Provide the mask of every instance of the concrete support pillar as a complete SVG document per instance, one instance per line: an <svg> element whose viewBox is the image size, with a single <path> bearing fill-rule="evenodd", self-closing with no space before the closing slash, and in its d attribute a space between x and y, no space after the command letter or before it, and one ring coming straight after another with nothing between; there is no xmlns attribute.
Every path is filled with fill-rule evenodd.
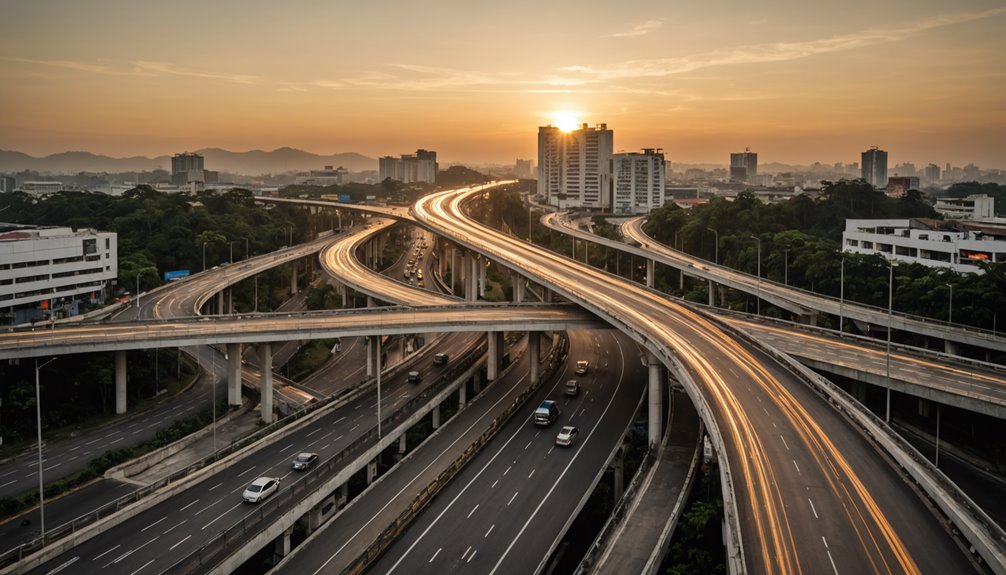
<svg viewBox="0 0 1006 575"><path fill-rule="evenodd" d="M648 391L648 440L651 445L659 443L662 432L663 405L662 366L655 356L647 351L647 361L649 374Z"/></svg>
<svg viewBox="0 0 1006 575"><path fill-rule="evenodd" d="M467 382L460 384L459 390L459 394L458 407L459 410L463 409L466 405L467 395Z"/></svg>
<svg viewBox="0 0 1006 575"><path fill-rule="evenodd" d="M684 292L684 280L685 276L683 270L679 270L679 291Z"/></svg>
<svg viewBox="0 0 1006 575"><path fill-rule="evenodd" d="M348 483L343 483L339 488L337 498L337 507L341 509L348 503Z"/></svg>
<svg viewBox="0 0 1006 575"><path fill-rule="evenodd" d="M438 403L432 410L432 427L434 430L439 429L441 423L441 419L440 406Z"/></svg>
<svg viewBox="0 0 1006 575"><path fill-rule="evenodd" d="M528 345L529 373L530 383L533 385L537 384L540 376L540 342L541 332L533 331L528 333Z"/></svg>
<svg viewBox="0 0 1006 575"><path fill-rule="evenodd" d="M622 497L624 490L624 449L619 449L615 455L613 463L614 481L614 504L617 504Z"/></svg>
<svg viewBox="0 0 1006 575"><path fill-rule="evenodd" d="M216 305L216 313L221 315L226 313L225 300L225 295L224 290L220 290L222 291L217 292L216 297L217 302Z"/></svg>
<svg viewBox="0 0 1006 575"><path fill-rule="evenodd" d="M716 284L710 279L708 282L708 305L713 308L716 304L715 300L715 296Z"/></svg>
<svg viewBox="0 0 1006 575"><path fill-rule="evenodd" d="M280 557L286 557L292 549L290 537L294 528L292 526L286 530L274 541L274 553Z"/></svg>
<svg viewBox="0 0 1006 575"><path fill-rule="evenodd" d="M651 259L646 259L646 286L650 288L654 288L655 264L655 260Z"/></svg>
<svg viewBox="0 0 1006 575"><path fill-rule="evenodd" d="M955 342L948 339L944 341L945 353L955 355L959 355L959 348L956 342Z"/></svg>
<svg viewBox="0 0 1006 575"><path fill-rule="evenodd" d="M480 393L482 389L482 374L481 370L477 370L473 377L473 393L476 394Z"/></svg>
<svg viewBox="0 0 1006 575"><path fill-rule="evenodd" d="M291 263L291 275L290 292L291 296L298 294L297 275L297 264L295 261Z"/></svg>
<svg viewBox="0 0 1006 575"><path fill-rule="evenodd" d="M480 298L485 298L485 292L487 281L487 269L486 262L482 257L478 257L476 261L479 271L478 276L478 293Z"/></svg>
<svg viewBox="0 0 1006 575"><path fill-rule="evenodd" d="M458 249L452 244L450 247L450 261L451 283L450 287L452 292L456 294L457 290L457 281L459 276L457 263Z"/></svg>
<svg viewBox="0 0 1006 575"><path fill-rule="evenodd" d="M502 358L503 344L502 332L494 331L488 332L488 348L487 371L487 381L492 382L497 379L500 371Z"/></svg>
<svg viewBox="0 0 1006 575"><path fill-rule="evenodd" d="M404 455L407 451L407 434L403 432L399 438L399 444L398 451L399 455Z"/></svg>
<svg viewBox="0 0 1006 575"><path fill-rule="evenodd" d="M261 420L265 423L268 424L273 422L273 390L272 367L272 351L270 342L264 342L260 344L259 355L262 363L261 370L260 397Z"/></svg>
<svg viewBox="0 0 1006 575"><path fill-rule="evenodd" d="M227 358L228 364L227 375L228 405L235 406L241 405L241 349L242 345L239 343L229 343L227 346Z"/></svg>
<svg viewBox="0 0 1006 575"><path fill-rule="evenodd" d="M375 377L375 366L377 362L376 354L377 352L377 336L368 336L366 340L367 344L366 349L366 372L368 378Z"/></svg>
<svg viewBox="0 0 1006 575"><path fill-rule="evenodd" d="M367 464L366 471L366 482L368 486L376 479L378 470L378 463L376 458Z"/></svg>
<svg viewBox="0 0 1006 575"><path fill-rule="evenodd" d="M124 414L127 410L127 386L126 382L127 378L126 350L115 351L114 361L115 379L115 414Z"/></svg>
<svg viewBox="0 0 1006 575"><path fill-rule="evenodd" d="M377 307L377 305L376 301L372 296L368 295L366 297L366 307L370 308Z"/></svg>

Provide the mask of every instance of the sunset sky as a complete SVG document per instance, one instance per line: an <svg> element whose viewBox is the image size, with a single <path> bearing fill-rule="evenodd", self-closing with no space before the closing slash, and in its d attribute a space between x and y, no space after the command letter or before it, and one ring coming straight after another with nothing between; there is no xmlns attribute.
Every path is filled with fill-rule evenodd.
<svg viewBox="0 0 1006 575"><path fill-rule="evenodd" d="M617 151L662 146L671 162L727 163L729 152L751 147L763 162L859 162L859 152L874 144L890 151L890 162L977 164L1006 169L1006 2L982 0L798 0L671 2L547 1L284 1L0 0L0 147L40 155L73 149L118 156L156 155L213 146L239 151L291 146L319 153L354 151L373 156L436 149L441 162L512 162L516 157L535 158L537 126L555 122L555 113L574 112L586 123L606 122L614 131Z"/></svg>

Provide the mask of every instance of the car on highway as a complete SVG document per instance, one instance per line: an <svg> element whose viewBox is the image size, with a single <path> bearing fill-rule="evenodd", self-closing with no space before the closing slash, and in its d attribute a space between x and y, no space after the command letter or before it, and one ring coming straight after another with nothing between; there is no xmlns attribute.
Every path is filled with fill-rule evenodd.
<svg viewBox="0 0 1006 575"><path fill-rule="evenodd" d="M317 461L319 457L317 453L304 452L299 454L292 463L292 469L299 471L305 471Z"/></svg>
<svg viewBox="0 0 1006 575"><path fill-rule="evenodd" d="M577 380L571 379L566 382L564 388L564 395L568 396L573 397L577 396L580 390L580 386Z"/></svg>
<svg viewBox="0 0 1006 575"><path fill-rule="evenodd" d="M267 498L278 490L280 482L280 478L263 477L259 477L252 482L246 489L243 494L244 501L252 503L257 503Z"/></svg>
<svg viewBox="0 0 1006 575"><path fill-rule="evenodd" d="M407 383L417 383L421 381L421 375L419 371L409 371L407 375Z"/></svg>
<svg viewBox="0 0 1006 575"><path fill-rule="evenodd" d="M564 426L555 438L555 444L559 446L570 446L574 444L578 435L578 429L573 426Z"/></svg>
<svg viewBox="0 0 1006 575"><path fill-rule="evenodd" d="M544 400L535 411L533 415L533 420L535 425L544 426L548 426L558 419L560 411L556 402L552 400Z"/></svg>
<svg viewBox="0 0 1006 575"><path fill-rule="evenodd" d="M577 366L574 372L579 375L587 375L589 368L589 362L586 360L577 361Z"/></svg>
<svg viewBox="0 0 1006 575"><path fill-rule="evenodd" d="M445 365L448 363L449 357L446 353L438 353L434 355L433 362L434 365Z"/></svg>

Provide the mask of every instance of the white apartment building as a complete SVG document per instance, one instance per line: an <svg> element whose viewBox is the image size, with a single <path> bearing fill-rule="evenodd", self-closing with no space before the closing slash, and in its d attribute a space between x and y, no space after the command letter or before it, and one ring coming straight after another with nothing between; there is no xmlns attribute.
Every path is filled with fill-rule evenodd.
<svg viewBox="0 0 1006 575"><path fill-rule="evenodd" d="M379 159L379 180L383 181L388 178L406 183L435 183L438 167L436 152L420 149L415 154L407 155L402 155L398 158L391 156L384 156Z"/></svg>
<svg viewBox="0 0 1006 575"><path fill-rule="evenodd" d="M549 204L562 209L576 208L602 210L610 209L611 203L611 162L613 151L613 133L604 123L592 128L585 123L579 129L566 132L552 126L540 127L538 156L539 173L538 194Z"/></svg>
<svg viewBox="0 0 1006 575"><path fill-rule="evenodd" d="M982 262L1006 262L1006 226L976 223L973 227L955 231L948 231L936 228L937 221L928 221L917 219L848 219L843 234L843 251L862 254L879 254L889 259L910 263L917 263L931 267L945 267L961 273L984 273L978 265Z"/></svg>
<svg viewBox="0 0 1006 575"><path fill-rule="evenodd" d="M611 212L617 214L647 214L655 208L663 206L665 199L665 159L662 150L649 148L641 152L621 153L613 154L612 163L613 197Z"/></svg>
<svg viewBox="0 0 1006 575"><path fill-rule="evenodd" d="M312 170L305 174L299 174L294 183L305 185L325 186L338 185L343 185L349 182L349 175L348 170L341 166L335 168L329 164L322 170Z"/></svg>
<svg viewBox="0 0 1006 575"><path fill-rule="evenodd" d="M980 195L970 195L964 198L936 198L935 210L946 218L951 219L985 219L995 217L994 205L996 198L982 194Z"/></svg>
<svg viewBox="0 0 1006 575"><path fill-rule="evenodd" d="M63 315L75 315L77 302L84 300L96 303L105 299L106 291L117 276L117 234L92 230L74 230L64 227L0 226L0 312L8 322L19 323L48 317L53 312Z"/></svg>
<svg viewBox="0 0 1006 575"><path fill-rule="evenodd" d="M60 192L64 189L64 183L57 181L26 181L22 183L20 190L31 195L42 195Z"/></svg>

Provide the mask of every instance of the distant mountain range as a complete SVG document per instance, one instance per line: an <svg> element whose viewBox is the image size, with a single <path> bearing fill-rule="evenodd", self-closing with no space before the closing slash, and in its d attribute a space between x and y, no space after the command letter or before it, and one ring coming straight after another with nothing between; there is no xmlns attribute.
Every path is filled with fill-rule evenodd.
<svg viewBox="0 0 1006 575"><path fill-rule="evenodd" d="M252 176L271 173L276 174L293 171L321 170L325 165L342 166L350 171L378 170L378 160L354 152L320 155L293 148L285 147L270 151L255 150L244 152L237 152L216 148L207 148L193 151L205 157L205 169ZM116 158L79 151L70 151L42 157L35 157L16 151L0 150L0 173L9 173L26 170L55 174L75 174L81 172L107 172L112 173L149 171L158 169L171 170L171 156Z"/></svg>

